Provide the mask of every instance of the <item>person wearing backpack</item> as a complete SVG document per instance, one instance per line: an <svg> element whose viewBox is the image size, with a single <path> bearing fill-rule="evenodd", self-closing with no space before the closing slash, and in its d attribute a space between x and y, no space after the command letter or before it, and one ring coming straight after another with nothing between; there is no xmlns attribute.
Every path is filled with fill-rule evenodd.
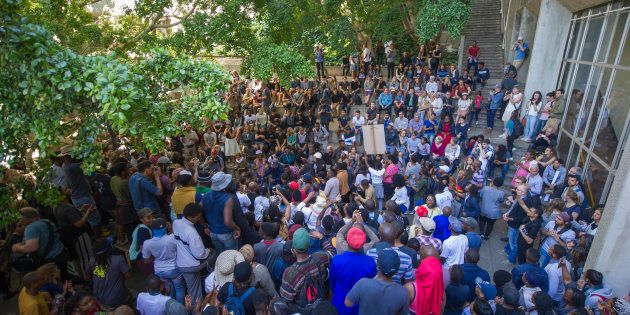
<svg viewBox="0 0 630 315"><path fill-rule="evenodd" d="M330 263L330 254L326 251L320 251L308 256L307 251L310 245L310 239L309 232L303 228L298 228L293 235L292 246L292 251L296 258L296 262L285 270L279 292L282 299L288 306L292 313L298 312L303 313L305 308L313 307L319 303L327 303L327 286L328 274L327 269Z"/></svg>
<svg viewBox="0 0 630 315"><path fill-rule="evenodd" d="M513 159L513 155L512 151L515 149L514 146L514 140L519 137L518 136L516 130L516 124L519 123L517 117L516 119L517 114L516 112L512 112L510 118L506 123L506 131L507 135L506 140L508 152L510 156L510 160Z"/></svg>
<svg viewBox="0 0 630 315"><path fill-rule="evenodd" d="M234 280L222 286L217 295L218 302L223 303L229 314L238 315L256 315L252 295L256 289L250 285L252 274L252 268L249 262L244 261L235 265L234 270Z"/></svg>

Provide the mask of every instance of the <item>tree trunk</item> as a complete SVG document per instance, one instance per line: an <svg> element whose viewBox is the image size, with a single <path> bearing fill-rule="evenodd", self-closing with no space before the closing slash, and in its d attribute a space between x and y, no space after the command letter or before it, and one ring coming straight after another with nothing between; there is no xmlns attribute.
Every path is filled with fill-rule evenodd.
<svg viewBox="0 0 630 315"><path fill-rule="evenodd" d="M402 17L403 25L406 35L410 37L414 43L415 46L419 46L419 38L415 31L415 25L416 17L410 9L409 10L408 1L406 1L400 5L400 10Z"/></svg>
<svg viewBox="0 0 630 315"><path fill-rule="evenodd" d="M357 34L357 39L360 45L360 51L366 44L370 51L372 51L372 37L364 31L362 26L360 22L353 19L352 24L354 29Z"/></svg>

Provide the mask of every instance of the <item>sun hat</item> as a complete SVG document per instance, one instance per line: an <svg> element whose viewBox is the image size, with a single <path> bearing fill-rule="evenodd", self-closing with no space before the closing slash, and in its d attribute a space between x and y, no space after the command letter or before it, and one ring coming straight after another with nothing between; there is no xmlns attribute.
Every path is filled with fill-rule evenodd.
<svg viewBox="0 0 630 315"><path fill-rule="evenodd" d="M426 217L421 217L419 220L420 224L425 231L430 232L434 232L436 225L435 221L430 218Z"/></svg>
<svg viewBox="0 0 630 315"><path fill-rule="evenodd" d="M239 250L239 251L243 256L246 262L252 262L255 256L254 250L252 246L249 244L244 244Z"/></svg>
<svg viewBox="0 0 630 315"><path fill-rule="evenodd" d="M232 281L234 277L234 269L237 264L245 261L244 257L239 251L233 250L226 250L221 253L217 258L215 266L215 277L219 286L222 286L228 282Z"/></svg>
<svg viewBox="0 0 630 315"><path fill-rule="evenodd" d="M366 241L366 236L364 232L360 229L356 227L351 227L353 228L350 228L347 234L346 238L348 245L351 249L358 250L362 248Z"/></svg>
<svg viewBox="0 0 630 315"><path fill-rule="evenodd" d="M232 175L228 174L226 174L223 172L217 172L217 173L213 175L211 179L212 181L211 189L215 191L221 191L223 190L231 183L232 179Z"/></svg>

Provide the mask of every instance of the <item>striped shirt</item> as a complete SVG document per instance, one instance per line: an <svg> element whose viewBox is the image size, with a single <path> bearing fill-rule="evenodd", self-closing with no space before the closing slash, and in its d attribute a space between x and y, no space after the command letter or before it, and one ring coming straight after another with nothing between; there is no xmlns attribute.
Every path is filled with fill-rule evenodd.
<svg viewBox="0 0 630 315"><path fill-rule="evenodd" d="M403 252L397 247L390 247L399 255L400 261L400 266L398 272L392 276L393 283L405 283L401 280L410 281L414 280L414 275L411 257L407 254ZM378 264L378 248L371 248L366 254L375 260L374 261Z"/></svg>
<svg viewBox="0 0 630 315"><path fill-rule="evenodd" d="M429 245L434 247L438 252L441 252L442 248L442 241L438 239L431 236L419 235L417 235L416 238L419 242L421 246L425 245Z"/></svg>
<svg viewBox="0 0 630 315"><path fill-rule="evenodd" d="M322 283L326 283L328 280L328 274L327 269L330 263L330 256L325 252L317 252L311 255L310 255L308 259L302 262L297 262L290 266L284 271L280 288L280 295L286 302L298 302L300 296L298 296L307 274L309 274L315 279L319 279Z"/></svg>

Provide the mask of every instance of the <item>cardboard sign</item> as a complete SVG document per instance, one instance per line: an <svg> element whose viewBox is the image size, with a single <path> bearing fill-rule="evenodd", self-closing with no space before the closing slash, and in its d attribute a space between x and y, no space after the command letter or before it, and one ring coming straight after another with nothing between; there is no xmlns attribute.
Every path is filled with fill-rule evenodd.
<svg viewBox="0 0 630 315"><path fill-rule="evenodd" d="M375 125L365 125L361 127L362 131L364 146L365 153L369 155L381 154L385 154L386 152L385 142L384 125L380 124Z"/></svg>

